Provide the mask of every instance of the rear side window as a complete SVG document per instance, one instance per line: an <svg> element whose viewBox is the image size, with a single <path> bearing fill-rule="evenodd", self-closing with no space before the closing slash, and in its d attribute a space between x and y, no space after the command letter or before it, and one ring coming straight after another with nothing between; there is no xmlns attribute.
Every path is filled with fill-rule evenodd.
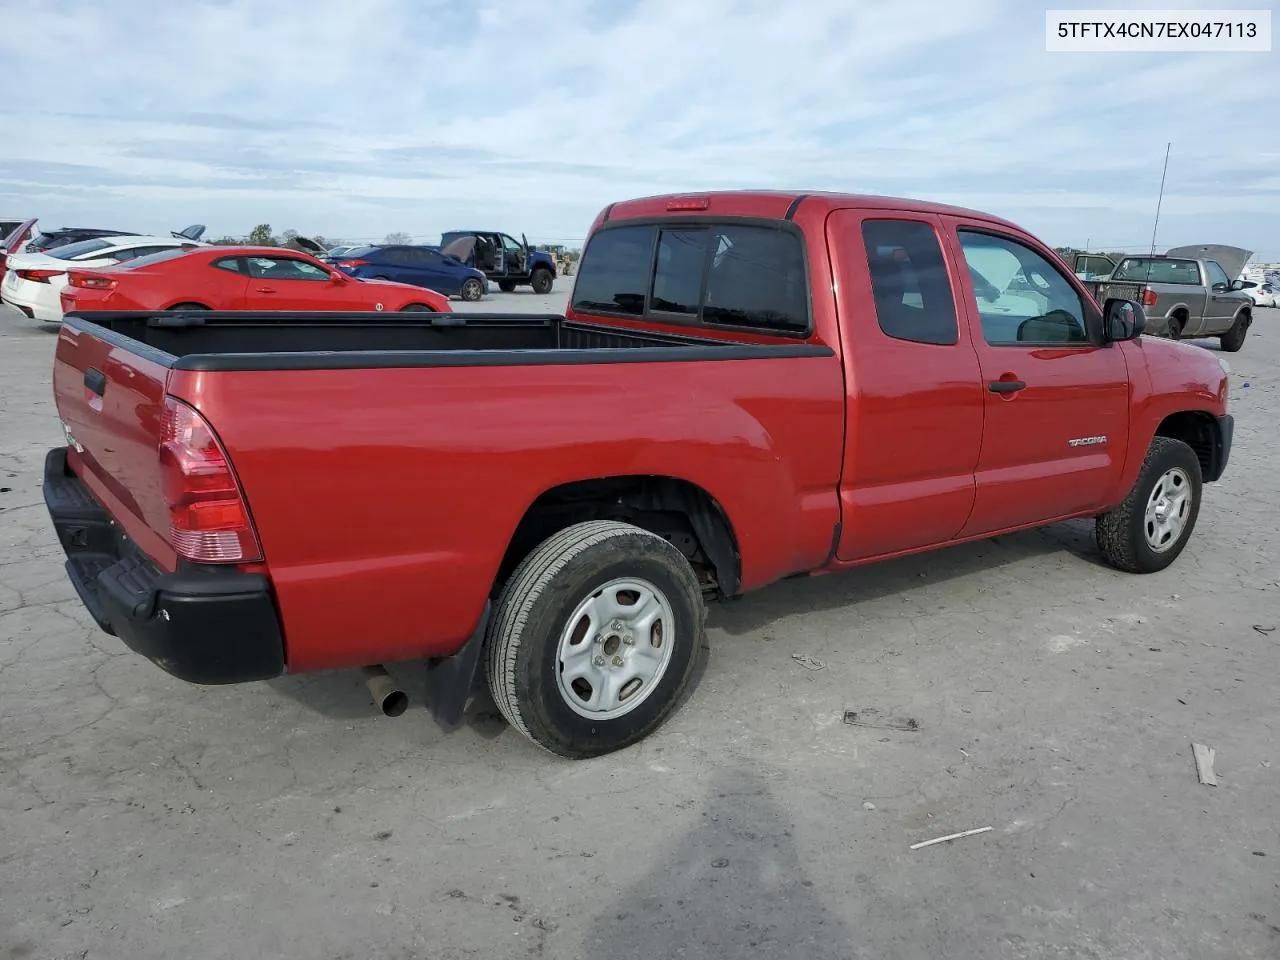
<svg viewBox="0 0 1280 960"><path fill-rule="evenodd" d="M934 345L955 345L959 340L954 298L939 242L933 227L924 222L900 220L868 220L863 222L862 231L879 326L886 335L896 339Z"/></svg>
<svg viewBox="0 0 1280 960"><path fill-rule="evenodd" d="M808 294L801 239L791 232L760 226L732 225L716 229L702 320L707 323L770 329L802 334L808 330Z"/></svg>
<svg viewBox="0 0 1280 960"><path fill-rule="evenodd" d="M584 254L574 289L574 309L586 312L602 312L639 316L645 313L646 290L653 250L654 226L626 226L599 231L592 237Z"/></svg>
<svg viewBox="0 0 1280 960"><path fill-rule="evenodd" d="M607 228L596 233L585 251L575 284L573 305L575 310L640 316L652 313L659 320L677 317L706 324L768 330L803 335L809 330L808 290L802 242L797 234L774 226L712 222L674 225L632 225Z"/></svg>

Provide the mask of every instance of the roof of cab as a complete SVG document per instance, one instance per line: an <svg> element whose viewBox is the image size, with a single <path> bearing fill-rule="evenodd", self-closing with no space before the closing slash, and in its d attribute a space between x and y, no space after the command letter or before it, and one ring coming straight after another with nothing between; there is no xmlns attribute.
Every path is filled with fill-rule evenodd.
<svg viewBox="0 0 1280 960"><path fill-rule="evenodd" d="M685 215L708 215L755 216L768 219L789 219L803 206L819 203L825 211L849 207L959 216L978 219L1016 228L1016 224L985 212L941 203L889 196L853 194L827 191L737 190L714 190L657 195L618 202L607 207L599 217L606 221L666 215L670 212ZM709 201L706 210L689 210L667 211L669 201L699 200L704 198Z"/></svg>

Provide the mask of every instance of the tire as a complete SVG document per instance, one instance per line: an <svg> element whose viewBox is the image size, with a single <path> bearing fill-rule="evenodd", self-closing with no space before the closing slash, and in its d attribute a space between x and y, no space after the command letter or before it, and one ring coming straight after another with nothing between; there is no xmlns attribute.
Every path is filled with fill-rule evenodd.
<svg viewBox="0 0 1280 960"><path fill-rule="evenodd" d="M1097 518L1095 529L1096 540L1106 562L1114 568L1131 573L1152 573L1165 569L1180 555L1194 530L1200 507L1203 484L1200 463L1191 447L1181 441L1164 437L1154 437L1133 489L1119 506ZM1162 531L1153 509L1163 501L1174 513L1165 517L1167 525Z"/></svg>
<svg viewBox="0 0 1280 960"><path fill-rule="evenodd" d="M540 267L534 270L531 277L531 285L535 294L544 295L551 292L554 284L554 277L552 273L545 268Z"/></svg>
<svg viewBox="0 0 1280 960"><path fill-rule="evenodd" d="M1175 340L1181 340L1182 331L1185 329L1185 321L1181 318L1175 316L1169 320L1168 329L1168 338Z"/></svg>
<svg viewBox="0 0 1280 960"><path fill-rule="evenodd" d="M499 290L505 293L510 293L515 291L516 285L514 281L508 280L500 280L498 283Z"/></svg>
<svg viewBox="0 0 1280 960"><path fill-rule="evenodd" d="M401 308L400 312L428 312L433 313L438 312L428 305L417 303L411 303Z"/></svg>
<svg viewBox="0 0 1280 960"><path fill-rule="evenodd" d="M202 304L194 303L181 303L166 309L170 311L184 311L207 310L210 309Z"/></svg>
<svg viewBox="0 0 1280 960"><path fill-rule="evenodd" d="M600 756L634 744L656 730L674 710L688 686L704 633L704 604L698 580L686 558L669 541L638 527L614 521L591 521L570 526L547 539L519 565L499 595L486 644L486 671L493 700L510 724L537 745L558 756L575 759ZM654 616L624 621L626 605L646 606L642 591L649 591ZM562 659L566 654L571 670L576 661L582 676L566 681ZM607 699L603 704L591 704L598 692ZM590 627L595 616L598 632Z"/></svg>
<svg viewBox="0 0 1280 960"><path fill-rule="evenodd" d="M479 280L473 277L466 280L462 285L460 292L461 299L465 301L472 302L478 301L482 298L484 290L483 283Z"/></svg>
<svg viewBox="0 0 1280 960"><path fill-rule="evenodd" d="M1219 338L1221 349L1226 352L1238 352L1244 345L1249 325L1249 319L1247 315L1241 315L1236 318L1231 328Z"/></svg>

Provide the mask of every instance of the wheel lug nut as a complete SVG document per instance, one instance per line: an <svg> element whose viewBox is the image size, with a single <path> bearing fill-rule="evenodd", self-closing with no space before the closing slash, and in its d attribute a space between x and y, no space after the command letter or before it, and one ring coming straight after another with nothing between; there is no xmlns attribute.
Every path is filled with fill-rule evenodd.
<svg viewBox="0 0 1280 960"><path fill-rule="evenodd" d="M623 661L621 657L617 657L615 656L612 662L615 667L620 667L623 665Z"/></svg>
<svg viewBox="0 0 1280 960"><path fill-rule="evenodd" d="M604 666L606 662L604 656L598 656L594 658L594 665L599 666Z"/></svg>
<svg viewBox="0 0 1280 960"><path fill-rule="evenodd" d="M624 624L620 620L614 619L610 625L613 630L618 631L623 630Z"/></svg>
<svg viewBox="0 0 1280 960"><path fill-rule="evenodd" d="M624 643L627 645L634 645L636 641L633 634L627 634L624 638Z"/></svg>

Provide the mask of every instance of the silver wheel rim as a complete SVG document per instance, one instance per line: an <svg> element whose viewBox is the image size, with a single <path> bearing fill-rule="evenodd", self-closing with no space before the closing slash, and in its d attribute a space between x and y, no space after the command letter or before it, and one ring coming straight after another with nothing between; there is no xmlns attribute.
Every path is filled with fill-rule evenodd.
<svg viewBox="0 0 1280 960"><path fill-rule="evenodd" d="M557 685L563 700L576 713L591 720L607 720L624 716L641 706L658 686L670 662L676 639L674 614L665 594L652 583L638 578L620 578L603 585L580 603L568 619L557 649Z"/></svg>
<svg viewBox="0 0 1280 960"><path fill-rule="evenodd" d="M1156 482L1147 502L1144 519L1144 530L1148 546L1156 553L1162 553L1176 545L1185 530L1191 507L1191 484L1189 476L1182 468L1175 467L1166 470Z"/></svg>
<svg viewBox="0 0 1280 960"><path fill-rule="evenodd" d="M479 282L474 280L467 280L464 286L464 298L470 300L478 300L480 295Z"/></svg>

